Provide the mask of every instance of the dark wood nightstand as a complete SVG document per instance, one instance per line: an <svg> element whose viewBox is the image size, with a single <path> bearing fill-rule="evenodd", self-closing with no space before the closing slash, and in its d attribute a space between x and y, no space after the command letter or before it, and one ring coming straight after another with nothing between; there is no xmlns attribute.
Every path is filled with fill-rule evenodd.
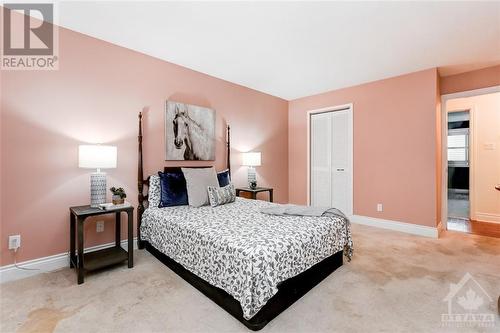
<svg viewBox="0 0 500 333"><path fill-rule="evenodd" d="M245 192L250 193L252 199L256 199L257 193L262 192L269 192L269 201L272 202L273 202L273 188L259 187L255 187L257 188L253 189L249 187L239 187L241 188L236 188L236 196L239 196L240 192Z"/></svg>
<svg viewBox="0 0 500 333"><path fill-rule="evenodd" d="M84 283L84 273L87 271L95 270L127 260L129 269L133 267L133 212L134 208L130 206L113 209L104 210L87 206L80 206L70 207L70 267L75 268L78 276L78 284ZM115 214L115 246L91 252L84 253L84 223L87 217L107 214ZM121 247L121 212L126 212L128 216L128 252ZM76 256L75 252L75 228L77 230L78 248L78 252Z"/></svg>

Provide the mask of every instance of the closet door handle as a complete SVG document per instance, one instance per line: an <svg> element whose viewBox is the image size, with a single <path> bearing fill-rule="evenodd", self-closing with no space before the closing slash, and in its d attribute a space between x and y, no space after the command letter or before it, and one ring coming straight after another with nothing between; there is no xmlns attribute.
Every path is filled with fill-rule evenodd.
<svg viewBox="0 0 500 333"><path fill-rule="evenodd" d="M338 168L335 170L340 171L345 171L345 169L343 168Z"/></svg>

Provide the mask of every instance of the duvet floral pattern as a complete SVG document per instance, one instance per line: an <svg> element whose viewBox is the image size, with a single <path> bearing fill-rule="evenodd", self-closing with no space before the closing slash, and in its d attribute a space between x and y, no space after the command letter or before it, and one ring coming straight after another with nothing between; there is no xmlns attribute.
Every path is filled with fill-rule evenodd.
<svg viewBox="0 0 500 333"><path fill-rule="evenodd" d="M209 283L226 291L240 302L245 319L249 319L257 313L278 290L277 286L280 282L297 275L324 259L342 250L349 260L352 253L352 241L349 221L341 217L326 213L323 217L285 216L276 216L261 214L259 209L277 204L262 201L237 198L235 202L216 207L206 206L198 208L183 206L160 208L149 208L144 212L141 228L141 238L169 257Z"/></svg>

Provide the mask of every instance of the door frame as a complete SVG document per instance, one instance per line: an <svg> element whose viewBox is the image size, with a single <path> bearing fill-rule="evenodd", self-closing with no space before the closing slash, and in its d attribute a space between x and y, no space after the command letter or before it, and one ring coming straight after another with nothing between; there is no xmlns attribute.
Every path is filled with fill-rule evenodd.
<svg viewBox="0 0 500 333"><path fill-rule="evenodd" d="M441 173L441 226L447 231L448 211L448 165L447 155L448 117L448 111L446 107L446 102L451 99L471 97L476 96L500 92L500 85L490 87L459 92L441 95L441 166L442 164ZM471 141L469 147L470 157L473 157L475 153L474 146L475 142L474 115L475 111L473 106L465 108L469 110L470 114L469 137ZM473 216L474 202L473 194L474 188L474 177L473 172L472 159L470 159L469 172L469 183L470 181L469 192L470 216Z"/></svg>
<svg viewBox="0 0 500 333"><path fill-rule="evenodd" d="M344 213L349 216L353 216L353 180L354 176L353 151L353 103L339 105L326 107L307 111L307 205L311 205L311 133L311 119L312 115L317 114L348 110L348 129L349 133L348 138L348 145L351 147L348 150L348 160L350 169L349 182L348 180L349 187L348 191L349 201L348 207L349 211Z"/></svg>

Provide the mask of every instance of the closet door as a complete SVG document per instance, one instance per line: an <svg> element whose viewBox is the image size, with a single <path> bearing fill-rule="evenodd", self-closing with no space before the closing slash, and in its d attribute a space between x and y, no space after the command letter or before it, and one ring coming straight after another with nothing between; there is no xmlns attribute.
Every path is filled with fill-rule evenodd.
<svg viewBox="0 0 500 333"><path fill-rule="evenodd" d="M312 114L310 120L310 125L311 129L310 134L310 164L310 184L311 188L310 199L311 206L323 206L327 207L331 205L332 199L332 193L331 189L332 185L331 159L332 149L332 118L331 113L320 113L318 114Z"/></svg>
<svg viewBox="0 0 500 333"><path fill-rule="evenodd" d="M352 148L350 140L351 134L351 128L350 109L314 114L310 115L310 203L313 206L336 207L346 214L352 214L351 209L352 194L351 185L351 176L352 171L351 160Z"/></svg>
<svg viewBox="0 0 500 333"><path fill-rule="evenodd" d="M332 132L331 136L332 140L331 145L331 180L331 206L339 209L347 215L349 211L350 196L349 187L350 176L349 155L349 142L348 138L349 132L349 127L348 110L342 110L329 113L332 115Z"/></svg>

